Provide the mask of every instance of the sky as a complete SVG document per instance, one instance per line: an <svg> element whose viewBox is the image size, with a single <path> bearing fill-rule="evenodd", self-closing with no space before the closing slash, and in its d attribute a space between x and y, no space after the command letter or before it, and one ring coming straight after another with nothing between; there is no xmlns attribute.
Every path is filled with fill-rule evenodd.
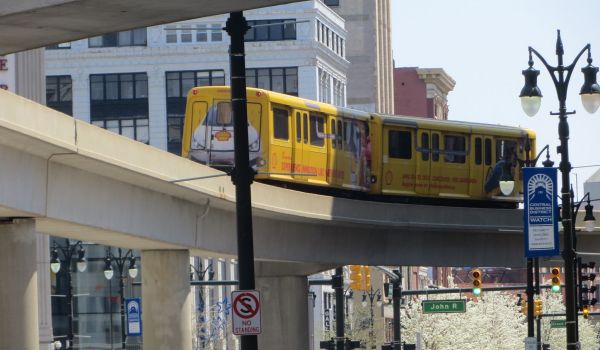
<svg viewBox="0 0 600 350"><path fill-rule="evenodd" d="M558 98L550 75L539 60L534 58L534 68L540 70L538 83L543 95L540 111L533 117L528 117L522 110L518 96L524 83L521 71L528 67L528 46L534 47L552 66L557 65L556 47L557 29L560 29L565 52L564 63L568 66L586 44L590 42L594 66L600 66L600 1L518 0L489 1L484 0L391 0L391 14L393 55L396 67L443 68L457 83L448 96L449 119L527 127L536 131L538 151L548 143L557 168L560 160L555 148L560 144L558 137L558 117L549 114L558 111ZM586 65L586 53L579 60L571 78L567 100L567 110L578 112L568 117L570 131L569 158L572 166L600 165L600 110L593 114L587 113L580 102L579 91L583 82L582 67ZM571 172L571 182L579 199L583 196L583 184L600 166L576 169Z"/></svg>

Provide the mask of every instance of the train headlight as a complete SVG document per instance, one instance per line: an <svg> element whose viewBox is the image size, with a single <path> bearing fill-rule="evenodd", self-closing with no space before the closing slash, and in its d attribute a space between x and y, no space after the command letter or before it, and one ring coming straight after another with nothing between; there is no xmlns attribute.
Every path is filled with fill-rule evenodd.
<svg viewBox="0 0 600 350"><path fill-rule="evenodd" d="M259 167L263 167L266 166L267 163L265 159L263 158L258 158L257 163L257 164Z"/></svg>

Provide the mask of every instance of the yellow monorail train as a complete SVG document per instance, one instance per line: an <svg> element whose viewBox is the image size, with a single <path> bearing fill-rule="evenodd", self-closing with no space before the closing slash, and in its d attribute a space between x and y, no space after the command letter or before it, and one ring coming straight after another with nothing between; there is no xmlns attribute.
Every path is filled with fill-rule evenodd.
<svg viewBox="0 0 600 350"><path fill-rule="evenodd" d="M288 186L330 193L351 193L380 198L427 199L431 202L448 199L455 203L457 199L469 200L479 204L502 203L517 203L522 195L522 181L519 161L505 161L510 158L525 159L525 143L531 144L530 157L535 156L535 133L530 130L514 127L454 121L443 121L425 118L383 115L358 111L260 89L247 88L248 129L250 160L253 167L261 173L255 179ZM195 87L188 94L182 143L182 156L218 168L232 168L234 159L233 126L229 86ZM514 176L515 186L513 193L507 196L500 195L497 186L500 174ZM499 163L512 164L512 167L498 167Z"/></svg>

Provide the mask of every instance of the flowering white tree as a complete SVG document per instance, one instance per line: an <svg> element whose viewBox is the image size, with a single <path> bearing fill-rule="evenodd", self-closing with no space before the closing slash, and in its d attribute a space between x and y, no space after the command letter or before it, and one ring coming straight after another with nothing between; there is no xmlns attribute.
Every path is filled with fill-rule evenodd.
<svg viewBox="0 0 600 350"><path fill-rule="evenodd" d="M414 342L417 333L421 333L423 349L432 350L460 349L467 350L493 349L498 350L510 350L523 348L523 340L526 335L526 325L524 321L524 316L520 314L516 296L495 292L486 292L475 301L467 301L465 313L439 314L423 314L421 307L421 301L425 298L415 298L404 311L401 321L404 329L402 336L408 342ZM442 300L457 299L461 297L457 294L446 294L442 295L430 296L429 299Z"/></svg>
<svg viewBox="0 0 600 350"><path fill-rule="evenodd" d="M563 294L547 293L542 296L543 306L543 312L547 314L561 314L561 316L551 317L546 317L542 318L542 341L550 345L550 349L561 349L566 348L566 328L551 328L551 320L555 319L565 320L565 309L563 301ZM579 316L578 321L579 338L582 349L598 349L600 342L598 338L600 328L600 324L594 323L589 320Z"/></svg>
<svg viewBox="0 0 600 350"><path fill-rule="evenodd" d="M446 350L451 349L474 350L486 349L503 350L523 349L527 330L526 317L520 313L520 308L517 304L518 298L514 295L501 292L485 292L476 300L466 302L466 313L448 314L423 314L420 302L428 297L413 298L404 310L401 316L401 321L403 329L402 337L405 342L415 342L417 332L421 334L422 348L428 350ZM600 342L598 338L600 327L579 316L579 335L582 349L598 349ZM550 345L552 349L566 349L566 336L564 328L550 328L550 317L543 317L542 322L542 341ZM542 297L544 314L555 313L564 313L564 307L561 294L543 293ZM439 300L460 299L459 294L430 295L428 300ZM564 315L556 317L564 320Z"/></svg>

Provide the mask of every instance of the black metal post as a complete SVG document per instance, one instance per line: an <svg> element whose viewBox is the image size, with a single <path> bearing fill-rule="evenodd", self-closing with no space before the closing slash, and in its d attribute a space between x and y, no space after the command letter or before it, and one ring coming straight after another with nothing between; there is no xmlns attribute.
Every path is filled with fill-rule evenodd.
<svg viewBox="0 0 600 350"><path fill-rule="evenodd" d="M73 325L73 296L72 275L71 258L71 254L65 254L65 263L67 266L66 273L68 282L68 286L67 290L66 299L68 314L68 321L67 344L66 349L72 349L73 345L74 334ZM68 238L67 240L68 247L69 247Z"/></svg>
<svg viewBox="0 0 600 350"><path fill-rule="evenodd" d="M527 262L527 286L526 290L527 300L527 331L528 337L534 337L534 297L533 274L533 259L528 257Z"/></svg>
<svg viewBox="0 0 600 350"><path fill-rule="evenodd" d="M344 329L345 325L344 310L344 297L343 274L343 267L339 267L335 269L335 274L332 278L332 286L334 290L335 294L336 302L336 329L335 350L344 350L345 344L345 340Z"/></svg>
<svg viewBox="0 0 600 350"><path fill-rule="evenodd" d="M249 27L241 11L231 12L225 28L231 39L230 50L231 92L231 103L234 122L234 143L235 151L234 156L235 164L232 176L232 180L236 187L236 207L237 229L238 264L240 290L251 290L255 288L252 218L251 197L250 187L254 175L249 163L248 129L245 70L244 36ZM241 335L241 350L258 350L257 335Z"/></svg>
<svg viewBox="0 0 600 350"><path fill-rule="evenodd" d="M534 264L535 286L535 293L539 299L540 295L540 277L539 262L539 258L536 257L534 260ZM536 318L536 328L537 346L537 350L541 350L541 315Z"/></svg>
<svg viewBox="0 0 600 350"><path fill-rule="evenodd" d="M557 67L550 66L542 56L533 48L529 46L529 66L533 66L532 54L536 55L542 62L550 74L554 83L559 102L559 112L549 114L559 116L558 132L560 141L558 151L561 155L561 161L559 166L562 176L561 198L562 206L562 221L564 230L562 255L564 260L565 276L565 298L566 318L567 350L575 350L580 347L577 338L576 320L577 316L574 266L576 255L574 247L574 236L572 216L570 185L570 177L571 165L569 161L568 143L569 135L569 128L567 120L567 116L576 112L567 112L566 101L568 86L571 74L578 60L584 52L588 50L588 63L591 63L590 47L589 43L582 49L570 65L564 66L563 60L564 50L559 30L556 45L556 52L558 63Z"/></svg>
<svg viewBox="0 0 600 350"><path fill-rule="evenodd" d="M396 350L401 350L401 321L400 306L402 298L402 274L400 270L394 270L393 272L399 277L392 281L392 285L393 289L392 293L393 307L393 338L394 336L393 349Z"/></svg>

